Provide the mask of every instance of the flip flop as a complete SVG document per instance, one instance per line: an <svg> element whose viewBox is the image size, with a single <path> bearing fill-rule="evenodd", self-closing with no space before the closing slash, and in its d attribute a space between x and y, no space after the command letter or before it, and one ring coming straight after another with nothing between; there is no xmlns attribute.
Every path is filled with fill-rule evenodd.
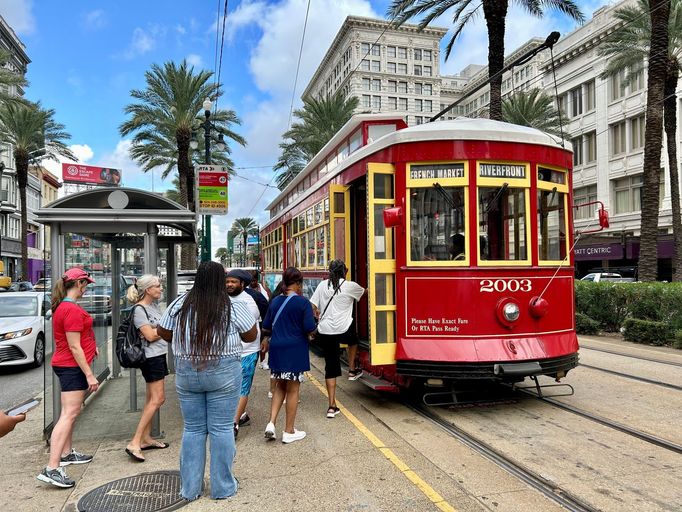
<svg viewBox="0 0 682 512"><path fill-rule="evenodd" d="M126 447L125 451L130 457L132 459L137 462L145 462L145 458L140 456L135 453L138 450L131 450L127 448Z"/></svg>
<svg viewBox="0 0 682 512"><path fill-rule="evenodd" d="M159 444L155 444L141 447L142 452L143 451L148 450L161 449L165 449L169 447L169 443L162 442Z"/></svg>

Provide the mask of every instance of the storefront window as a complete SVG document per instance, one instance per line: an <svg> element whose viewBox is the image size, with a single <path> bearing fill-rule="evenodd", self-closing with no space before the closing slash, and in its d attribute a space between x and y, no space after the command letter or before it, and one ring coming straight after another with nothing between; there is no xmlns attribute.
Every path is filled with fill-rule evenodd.
<svg viewBox="0 0 682 512"><path fill-rule="evenodd" d="M499 187L479 187L479 247L481 260L514 261L523 261L528 259L527 249L525 189L508 187L507 184Z"/></svg>
<svg viewBox="0 0 682 512"><path fill-rule="evenodd" d="M423 187L410 189L410 217L411 261L437 261L462 260L466 258L465 229L466 221L465 200L465 187L443 187L439 186Z"/></svg>

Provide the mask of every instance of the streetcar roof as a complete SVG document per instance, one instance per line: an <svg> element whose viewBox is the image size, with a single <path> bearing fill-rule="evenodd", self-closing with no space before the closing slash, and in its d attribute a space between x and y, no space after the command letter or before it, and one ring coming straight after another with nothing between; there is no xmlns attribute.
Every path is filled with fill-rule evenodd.
<svg viewBox="0 0 682 512"><path fill-rule="evenodd" d="M301 195L301 201L348 167L368 156L390 146L403 143L437 140L461 140L494 141L542 145L573 152L571 144L555 136L534 128L482 118L457 117L451 120L441 120L405 128L389 133L351 153L346 159ZM363 121L400 120L400 116L384 114L359 114L353 116L306 166L265 209L270 210L308 174L326 158L328 153L352 133ZM295 201L271 218L264 227L268 225L294 207L300 201Z"/></svg>

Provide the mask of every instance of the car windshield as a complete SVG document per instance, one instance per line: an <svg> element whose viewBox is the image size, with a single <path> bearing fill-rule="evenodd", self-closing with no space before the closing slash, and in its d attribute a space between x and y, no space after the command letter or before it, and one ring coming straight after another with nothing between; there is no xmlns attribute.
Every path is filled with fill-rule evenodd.
<svg viewBox="0 0 682 512"><path fill-rule="evenodd" d="M0 296L0 318L17 317L38 316L38 301L36 297L3 296Z"/></svg>

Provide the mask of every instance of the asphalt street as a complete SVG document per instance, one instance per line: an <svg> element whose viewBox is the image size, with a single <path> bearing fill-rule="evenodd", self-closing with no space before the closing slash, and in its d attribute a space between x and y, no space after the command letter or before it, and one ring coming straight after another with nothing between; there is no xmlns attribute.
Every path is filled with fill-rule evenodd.
<svg viewBox="0 0 682 512"><path fill-rule="evenodd" d="M17 404L34 397L43 391L44 386L43 383L43 366L36 368L31 368L26 365L21 366L0 366L0 388L2 391L0 394L0 409L6 410Z"/></svg>

